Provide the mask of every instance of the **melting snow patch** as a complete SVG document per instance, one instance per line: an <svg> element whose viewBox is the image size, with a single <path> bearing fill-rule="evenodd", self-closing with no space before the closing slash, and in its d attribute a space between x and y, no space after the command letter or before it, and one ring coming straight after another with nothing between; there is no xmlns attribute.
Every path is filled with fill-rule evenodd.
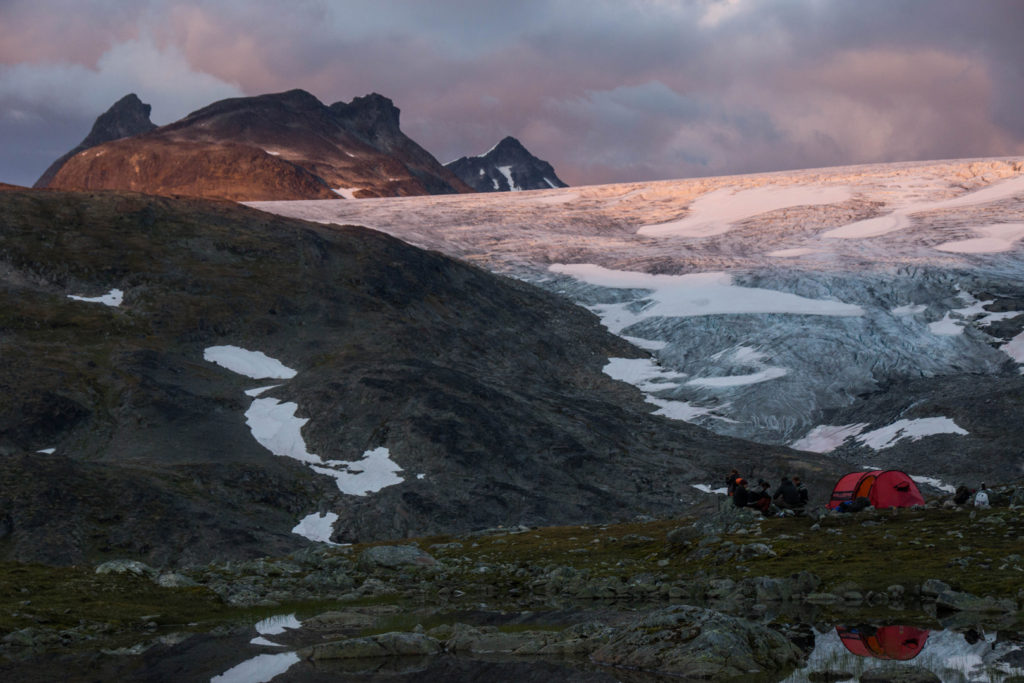
<svg viewBox="0 0 1024 683"><path fill-rule="evenodd" d="M269 357L258 351L249 351L236 346L209 346L204 352L204 360L220 365L233 372L255 379L273 378L278 379L289 379L297 375L296 371L285 366L277 360Z"/></svg>
<svg viewBox="0 0 1024 683"><path fill-rule="evenodd" d="M330 512L323 515L316 513L311 514L303 518L290 532L304 537L312 541L326 543L330 545L340 545L330 540L334 524L338 518L338 514Z"/></svg>
<svg viewBox="0 0 1024 683"><path fill-rule="evenodd" d="M403 469L390 458L389 450L385 447L380 447L365 452L361 460L350 462L333 460L325 462L323 466L311 466L315 471L335 478L340 491L347 494L361 496L376 492L388 486L402 483L403 478L397 474Z"/></svg>
<svg viewBox="0 0 1024 683"><path fill-rule="evenodd" d="M115 288L106 294L98 297L88 297L69 294L67 298L79 301L100 303L112 307L119 307L123 301L123 291Z"/></svg>
<svg viewBox="0 0 1024 683"><path fill-rule="evenodd" d="M264 654L245 661L222 674L211 678L210 683L267 683L277 676L282 674L301 660L296 652L278 654Z"/></svg>
<svg viewBox="0 0 1024 683"><path fill-rule="evenodd" d="M357 199L355 196L355 192L360 190L363 188L354 187L352 188L333 188L332 191L339 195L348 200L353 200Z"/></svg>
<svg viewBox="0 0 1024 683"><path fill-rule="evenodd" d="M848 439L861 433L868 423L856 423L847 425L820 425L815 427L799 440L793 442L789 445L794 449L818 453L825 453L836 449Z"/></svg>
<svg viewBox="0 0 1024 683"><path fill-rule="evenodd" d="M848 187L819 187L815 186L793 187L766 186L737 191L727 188L714 191L697 198L691 205L689 213L684 219L660 224L643 226L638 230L638 234L652 236L704 237L718 235L729 231L733 223L764 213L789 207L840 203L852 197Z"/></svg>
<svg viewBox="0 0 1024 683"><path fill-rule="evenodd" d="M294 612L293 614L273 616L255 623L255 628L258 633L262 635L278 635L285 632L286 630L300 628L302 623L296 618Z"/></svg>
<svg viewBox="0 0 1024 683"><path fill-rule="evenodd" d="M247 390L244 393L248 396L252 397L256 397L269 390L277 387L282 385L267 385L269 386L260 387Z"/></svg>
<svg viewBox="0 0 1024 683"><path fill-rule="evenodd" d="M291 457L306 463L321 463L319 456L308 452L301 434L301 428L309 420L295 417L298 405L294 403L283 403L271 398L260 399L256 398L245 413L246 420L255 439L262 445L276 455Z"/></svg>
<svg viewBox="0 0 1024 683"><path fill-rule="evenodd" d="M949 434L968 435L967 431L957 426L952 419L944 417L899 420L889 426L858 435L855 440L875 450L882 450L893 446L902 439L908 438L912 441L916 441L926 436L941 434Z"/></svg>
<svg viewBox="0 0 1024 683"><path fill-rule="evenodd" d="M723 487L715 489L712 489L710 485L704 484L692 484L693 487L703 492L708 493L719 494L724 495L728 493L727 488Z"/></svg>
<svg viewBox="0 0 1024 683"><path fill-rule="evenodd" d="M56 449L54 448L45 448L47 449L43 449L36 451L39 453L48 454L52 454L54 453Z"/></svg>
<svg viewBox="0 0 1024 683"><path fill-rule="evenodd" d="M605 374L618 381L624 381L637 387L646 392L679 387L679 380L686 377L686 374L666 369L659 365L651 358L611 358L602 370Z"/></svg>
<svg viewBox="0 0 1024 683"><path fill-rule="evenodd" d="M960 322L951 318L950 312L947 312L941 320L934 322L928 324L929 329L933 334L943 336L953 336L963 334L963 327Z"/></svg>
<svg viewBox="0 0 1024 683"><path fill-rule="evenodd" d="M498 166L497 169L506 178L510 191L520 191L521 189L515 183L512 177L511 172L511 166Z"/></svg>

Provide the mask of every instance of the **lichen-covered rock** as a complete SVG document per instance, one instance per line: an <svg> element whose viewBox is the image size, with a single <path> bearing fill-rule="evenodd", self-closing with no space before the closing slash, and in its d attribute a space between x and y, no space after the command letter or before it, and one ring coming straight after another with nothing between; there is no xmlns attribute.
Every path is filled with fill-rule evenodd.
<svg viewBox="0 0 1024 683"><path fill-rule="evenodd" d="M934 673L924 668L888 665L866 671L859 676L859 683L941 683L941 679Z"/></svg>
<svg viewBox="0 0 1024 683"><path fill-rule="evenodd" d="M420 656L441 654L442 649L440 643L435 639L420 633L392 632L365 637L345 639L316 645L300 652L300 656L313 660L373 658L407 656Z"/></svg>
<svg viewBox="0 0 1024 683"><path fill-rule="evenodd" d="M157 570L141 562L134 560L112 560L98 565L95 570L95 574L129 574L142 577L153 577L157 575Z"/></svg>
<svg viewBox="0 0 1024 683"><path fill-rule="evenodd" d="M396 546L377 546L369 548L362 553L357 562L357 567L363 571L371 571L378 568L393 569L405 567L423 567L436 565L437 561L429 554L414 545L400 545Z"/></svg>
<svg viewBox="0 0 1024 683"><path fill-rule="evenodd" d="M743 676L748 674L777 672L799 664L802 658L800 650L780 634L766 626L699 607L687 606L674 606L651 613L618 633L591 655L593 660L603 664L696 678L718 679Z"/></svg>

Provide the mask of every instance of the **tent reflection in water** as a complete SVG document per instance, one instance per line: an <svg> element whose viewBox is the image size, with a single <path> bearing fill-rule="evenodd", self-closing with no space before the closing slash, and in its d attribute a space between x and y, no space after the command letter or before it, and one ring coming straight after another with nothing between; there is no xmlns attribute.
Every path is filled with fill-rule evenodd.
<svg viewBox="0 0 1024 683"><path fill-rule="evenodd" d="M847 474L840 478L834 488L830 501L826 506L830 509L834 509L846 503L851 503L859 498L867 498L871 506L876 508L905 507L924 504L924 500L918 488L908 474L898 470L870 470Z"/></svg>
<svg viewBox="0 0 1024 683"><path fill-rule="evenodd" d="M909 626L897 625L890 625L877 628L871 627L858 627L850 628L837 626L836 631L847 650L856 655L888 660L910 660L917 656L924 647L930 631Z"/></svg>

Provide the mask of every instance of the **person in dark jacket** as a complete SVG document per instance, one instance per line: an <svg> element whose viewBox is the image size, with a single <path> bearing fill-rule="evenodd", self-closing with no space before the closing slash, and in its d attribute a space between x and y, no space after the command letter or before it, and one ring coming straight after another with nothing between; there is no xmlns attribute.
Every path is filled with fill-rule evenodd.
<svg viewBox="0 0 1024 683"><path fill-rule="evenodd" d="M746 480L742 478L735 479L735 486L732 498L734 506L740 508L749 506L750 502L750 494L747 489L747 484Z"/></svg>
<svg viewBox="0 0 1024 683"><path fill-rule="evenodd" d="M726 479L727 496L733 496L735 491L737 481L740 477L738 470L734 468L730 472Z"/></svg>
<svg viewBox="0 0 1024 683"><path fill-rule="evenodd" d="M789 509L793 510L802 507L799 491L793 482L787 477L783 477L779 486L774 493L772 498L774 503L781 509Z"/></svg>
<svg viewBox="0 0 1024 683"><path fill-rule="evenodd" d="M792 481L798 492L800 503L800 508L806 507L809 499L809 493L799 476L793 476Z"/></svg>

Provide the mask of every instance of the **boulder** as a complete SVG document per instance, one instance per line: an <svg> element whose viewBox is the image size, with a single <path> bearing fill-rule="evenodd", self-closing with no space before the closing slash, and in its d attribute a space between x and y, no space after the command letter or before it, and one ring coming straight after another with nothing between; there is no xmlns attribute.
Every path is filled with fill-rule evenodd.
<svg viewBox="0 0 1024 683"><path fill-rule="evenodd" d="M442 650L440 643L435 639L420 633L391 632L367 637L353 638L318 644L299 652L300 656L312 660L351 659L433 655L440 654Z"/></svg>
<svg viewBox="0 0 1024 683"><path fill-rule="evenodd" d="M763 625L700 607L678 605L653 612L621 630L590 656L594 661L602 664L687 677L715 680L756 674L777 672L798 665L802 659L799 649L779 633Z"/></svg>
<svg viewBox="0 0 1024 683"><path fill-rule="evenodd" d="M95 570L95 574L128 574L141 577L154 577L158 574L157 570L141 562L134 560L112 560L98 565Z"/></svg>
<svg viewBox="0 0 1024 683"><path fill-rule="evenodd" d="M860 683L942 683L941 679L934 673L922 667L910 666L897 666L892 664L863 672L858 679Z"/></svg>
<svg viewBox="0 0 1024 683"><path fill-rule="evenodd" d="M360 556L357 562L358 569L365 571L372 571L379 568L388 569L396 569L406 567L424 567L436 565L437 561L430 555L415 545L401 545L399 546L375 546L367 549Z"/></svg>

